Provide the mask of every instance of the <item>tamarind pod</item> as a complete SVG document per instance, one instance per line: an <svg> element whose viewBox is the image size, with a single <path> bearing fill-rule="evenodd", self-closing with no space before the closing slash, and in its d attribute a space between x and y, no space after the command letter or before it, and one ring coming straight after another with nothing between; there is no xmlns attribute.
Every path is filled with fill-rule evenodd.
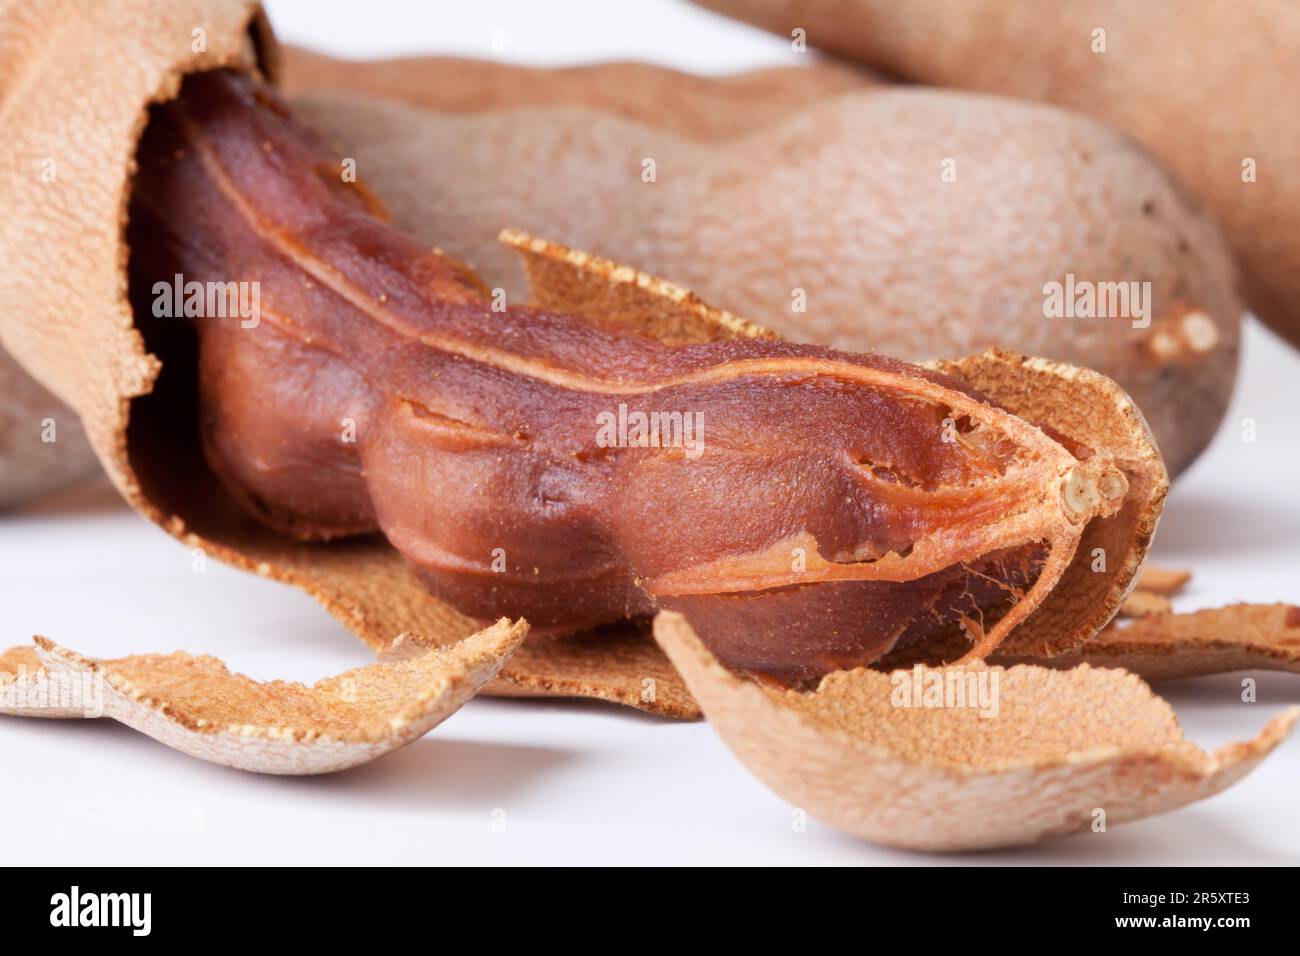
<svg viewBox="0 0 1300 956"><path fill-rule="evenodd" d="M198 317L200 426L208 461L241 503L262 521L302 538L327 538L379 530L414 566L429 590L474 618L517 613L544 630L578 630L663 608L684 608L726 663L793 681L873 661L899 644L964 632L969 656L984 656L1043 601L1070 563L1085 525L1119 510L1128 486L1123 472L1104 451L1071 448L951 378L890 359L756 338L678 346L579 316L511 305L496 311L464 266L404 235L373 214L373 200L341 181L336 159L253 81L227 72L189 77L178 101L158 110L142 141L133 228L133 292L139 313L177 272L190 281L260 283L261 316L251 329L235 318ZM699 445L602 440L601 422L628 409L702 422ZM343 421L355 422L355 442L339 439Z"/></svg>
<svg viewBox="0 0 1300 956"><path fill-rule="evenodd" d="M513 297L529 294L517 260L495 240L503 227L523 229L658 275L752 318L786 337L856 351L871 349L916 362L973 353L993 345L1098 371L1120 384L1144 412L1171 473L1177 475L1206 447L1221 422L1236 374L1241 306L1234 267L1221 233L1170 173L1126 137L1098 122L1039 104L919 87L878 86L819 100L738 140L705 142L599 110L561 103L479 113L441 113L350 93L298 95L291 107L355 162L360 178L392 204L394 224L464 260ZM1083 281L1078 290L1150 280L1143 319L1103 315L1063 319L1044 295L1071 275ZM961 169L953 182L942 182L937 142Z"/></svg>
<svg viewBox="0 0 1300 956"><path fill-rule="evenodd" d="M1252 311L1294 347L1300 344L1300 245L1294 228L1300 190L1291 171L1300 143L1290 95L1300 81L1300 7L1287 0L1146 0L1140 3L1104 0L1057 3L998 0L860 0L792 3L788 0L699 0L702 5L784 35L795 25L805 30L809 45L841 54L912 82L970 89L1047 102L1098 118L1129 135L1167 165L1223 226L1242 274L1245 294ZM1202 336L1171 327L1149 341L1151 360L1165 365L1196 358L1204 352ZM1244 72L1239 65L1247 57L1255 65ZM1166 216L1166 208L1155 207L1150 215Z"/></svg>

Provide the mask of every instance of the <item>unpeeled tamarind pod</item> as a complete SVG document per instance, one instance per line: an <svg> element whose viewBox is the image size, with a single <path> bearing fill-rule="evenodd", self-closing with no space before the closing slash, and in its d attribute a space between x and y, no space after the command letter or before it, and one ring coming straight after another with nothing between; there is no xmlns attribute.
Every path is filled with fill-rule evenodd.
<svg viewBox="0 0 1300 956"><path fill-rule="evenodd" d="M1181 178L1223 226L1244 276L1249 306L1290 344L1300 346L1300 239L1294 226L1300 207L1300 177L1295 176L1295 157L1300 154L1300 129L1294 110L1295 91L1300 85L1300 6L1290 0L1072 0L1065 2L1018 0L701 0L703 5L785 35L795 27L803 28L809 46L840 53L908 80L1045 101L1100 118L1133 137Z"/></svg>
<svg viewBox="0 0 1300 956"><path fill-rule="evenodd" d="M984 657L1042 603L1069 568L1086 526L1119 513L1130 486L1123 469L1106 451L1079 445L990 403L955 378L886 358L756 338L678 346L607 323L543 308L495 307L482 283L462 265L386 223L373 197L343 181L340 161L253 79L224 71L189 77L176 101L155 110L140 146L131 233L133 298L139 315L170 293L175 275L198 283L257 283L259 316L196 317L199 425L207 461L247 512L284 534L317 541L381 530L434 594L474 618L521 615L542 631L575 631L668 608L685 612L719 658L734 667L795 683L875 661L892 650L960 636L967 656ZM640 414L672 428L626 426Z"/></svg>
<svg viewBox="0 0 1300 956"><path fill-rule="evenodd" d="M881 86L813 100L768 126L728 139L698 138L561 99L549 106L445 114L354 94L298 96L291 105L357 165L358 175L389 201L396 225L462 259L514 298L528 294L520 267L495 238L502 227L516 227L658 274L792 338L857 351L869 349L915 361L973 353L994 345L1097 370L1118 382L1141 406L1173 474L1186 468L1217 432L1235 381L1241 308L1231 256L1217 228L1173 177L1126 137L1098 122L1042 105L946 91ZM1135 292L1128 307L1095 315L1055 308L1047 289L1072 283ZM541 82L519 101L537 104Z"/></svg>

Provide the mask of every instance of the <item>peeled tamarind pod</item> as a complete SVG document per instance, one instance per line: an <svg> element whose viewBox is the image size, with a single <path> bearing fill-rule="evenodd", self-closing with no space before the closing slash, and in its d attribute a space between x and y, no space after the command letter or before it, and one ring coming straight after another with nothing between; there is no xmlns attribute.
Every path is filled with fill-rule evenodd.
<svg viewBox="0 0 1300 956"><path fill-rule="evenodd" d="M199 424L206 460L244 509L277 531L311 541L380 531L412 565L429 591L472 618L521 615L540 631L571 632L671 608L686 613L717 657L733 667L796 683L939 640L960 640L960 657L984 657L1045 602L1070 568L1087 527L1121 513L1131 485L1123 467L1105 448L1086 446L1001 408L957 378L874 355L856 355L759 336L677 345L611 323L551 309L494 305L483 283L460 263L389 226L373 198L339 177L340 162L257 81L229 71L188 77L177 100L156 110L141 142L132 222L132 291L137 313L158 315L178 276L202 284L257 283L258 316L195 316Z"/></svg>
<svg viewBox="0 0 1300 956"><path fill-rule="evenodd" d="M440 112L470 113L535 106L591 107L693 139L709 141L729 139L758 130L819 100L881 83L866 70L828 61L817 61L806 67L771 68L721 76L702 76L641 62L612 62L561 68L542 68L457 57L412 57L373 61L342 60L290 45L281 49L279 89L289 97L301 92L361 93Z"/></svg>
<svg viewBox="0 0 1300 956"><path fill-rule="evenodd" d="M1024 419L1051 423L1042 427L1081 456L1100 449L1124 472L1128 487L1120 510L1108 519L1090 521L1083 530L1075 557L1044 602L1023 621L1002 646L1002 652L1049 658L1089 640L1115 615L1132 589L1148 550L1169 488L1168 475L1140 410L1115 382L1093 371L992 349L957 360L926 363ZM501 236L504 243L521 251L537 302L545 307L610 320L675 343L708 342L737 338L771 337L770 331L706 304L686 290L603 259L509 229ZM881 668L955 660L967 647L966 633L949 631L913 645L901 643L880 661Z"/></svg>

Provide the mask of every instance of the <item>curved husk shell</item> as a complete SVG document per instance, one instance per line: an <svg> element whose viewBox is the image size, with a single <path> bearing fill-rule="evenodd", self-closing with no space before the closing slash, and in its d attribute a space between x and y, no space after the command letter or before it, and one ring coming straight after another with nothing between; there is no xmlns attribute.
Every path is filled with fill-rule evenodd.
<svg viewBox="0 0 1300 956"><path fill-rule="evenodd" d="M0 246L7 267L0 273L0 342L37 380L77 411L112 481L132 499L141 500L127 460L125 437L129 398L146 393L159 368L144 349L126 298L124 224L136 143L146 120L146 104L175 96L183 72L224 67L255 69L258 47L269 35L256 4L245 0L141 0L109 5L86 0L58 0L38 5L8 0L0 6L0 85L5 97L0 139L11 174L0 179L0 207L5 210ZM72 23L85 42L66 49ZM194 50L191 37L201 29L204 49Z"/></svg>
<svg viewBox="0 0 1300 956"><path fill-rule="evenodd" d="M1271 720L1256 738L1206 753L1184 739L1171 709L1138 678L1123 671L1083 666L1067 671L1027 666L1005 669L984 665L919 672L998 675L998 715L986 719L974 708L950 709L894 706L892 676L871 669L832 673L811 694L772 690L733 675L714 660L681 616L666 611L656 618L655 635L724 741L751 772L786 800L829 825L877 843L928 851L972 850L1022 844L1090 829L1103 810L1107 826L1163 812L1215 794L1245 776L1290 732L1300 715L1295 707Z"/></svg>
<svg viewBox="0 0 1300 956"><path fill-rule="evenodd" d="M489 680L524 639L526 624L504 620L450 647L431 649L355 669L309 686L279 681L263 683L230 672L220 660L183 653L137 655L114 660L91 659L38 636L35 649L15 648L0 656L0 713L36 717L109 717L186 754L233 768L264 773L298 775L332 772L365 763L418 739L457 710Z"/></svg>

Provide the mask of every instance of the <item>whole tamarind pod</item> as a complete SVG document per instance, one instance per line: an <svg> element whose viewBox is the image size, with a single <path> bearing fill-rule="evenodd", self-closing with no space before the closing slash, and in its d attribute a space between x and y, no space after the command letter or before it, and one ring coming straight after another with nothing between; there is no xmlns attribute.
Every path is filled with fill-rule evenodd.
<svg viewBox="0 0 1300 956"><path fill-rule="evenodd" d="M1122 386L1144 412L1171 473L1177 476L1208 445L1222 421L1236 376L1241 305L1233 262L1218 228L1172 176L1134 143L1102 123L1039 104L929 88L879 85L819 99L739 138L702 137L561 100L540 106L541 81L516 97L526 108L469 114L426 110L355 93L295 97L291 108L357 163L367 183L391 204L395 225L465 261L512 294L527 294L516 256L496 240L502 227L518 228L643 269L753 318L785 337L852 351L873 350L915 362L976 352L993 345L1097 370ZM1070 318L1050 300L1050 289L1074 289L1078 290L1129 289L1129 306L1111 305ZM942 164L952 160L953 180L944 182Z"/></svg>
<svg viewBox="0 0 1300 956"><path fill-rule="evenodd" d="M990 403L957 379L894 360L756 337L681 346L551 308L502 306L463 265L388 225L371 197L339 175L340 162L251 78L216 71L187 77L180 99L157 109L141 143L132 217L132 293L140 314L184 284L256 287L256 315L196 315L200 432L209 464L244 508L264 523L302 539L323 539L379 531L411 562L430 591L470 616L522 615L542 631L574 631L670 607L685 612L721 661L786 681L810 680L832 669L868 664L889 652L959 635L966 656L985 656L1042 603L1068 569L1087 525L1119 512L1130 484L1108 452L1075 443Z"/></svg>
<svg viewBox="0 0 1300 956"><path fill-rule="evenodd" d="M1291 173L1300 147L1300 129L1292 102L1300 77L1300 6L1289 0L1148 0L1138 3L1109 0L1044 3L1031 0L798 0L700 0L702 5L784 35L794 26L804 29L808 43L916 83L983 91L1045 102L1100 119L1133 138L1171 168L1221 224L1241 270L1247 301L1253 312L1293 346L1300 347L1300 242L1294 224L1300 205L1300 181ZM1151 343L1156 357L1186 349L1195 357L1197 338L1176 336L1177 327ZM1151 212L1168 216L1166 207Z"/></svg>

